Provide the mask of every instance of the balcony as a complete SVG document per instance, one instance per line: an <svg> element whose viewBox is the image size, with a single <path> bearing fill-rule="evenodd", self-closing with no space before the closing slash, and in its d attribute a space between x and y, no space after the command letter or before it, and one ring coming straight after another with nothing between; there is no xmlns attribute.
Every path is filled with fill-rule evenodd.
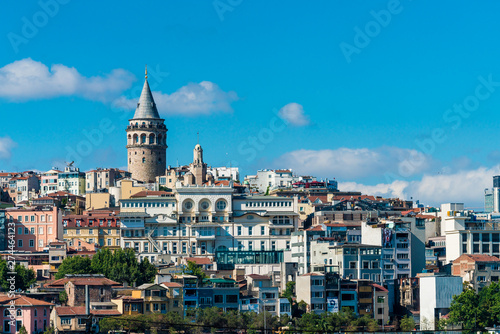
<svg viewBox="0 0 500 334"><path fill-rule="evenodd" d="M360 298L359 301L360 304L372 304L373 302L372 298Z"/></svg>

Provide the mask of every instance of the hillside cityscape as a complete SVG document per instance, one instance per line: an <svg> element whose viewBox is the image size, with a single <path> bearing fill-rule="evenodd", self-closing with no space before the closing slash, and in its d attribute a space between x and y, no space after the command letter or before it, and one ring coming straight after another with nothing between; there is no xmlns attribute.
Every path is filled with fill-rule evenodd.
<svg viewBox="0 0 500 334"><path fill-rule="evenodd" d="M321 1L195 0L105 1L36 0L3 2L0 12L0 257L0 334L201 334L474 333L500 334L500 150L496 141L500 103L500 50L498 42L500 2L383 0Z"/></svg>

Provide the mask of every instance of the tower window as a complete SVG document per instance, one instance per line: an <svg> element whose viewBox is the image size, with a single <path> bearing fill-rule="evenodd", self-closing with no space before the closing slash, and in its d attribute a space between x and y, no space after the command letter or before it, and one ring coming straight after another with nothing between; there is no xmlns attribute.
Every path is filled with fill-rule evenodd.
<svg viewBox="0 0 500 334"><path fill-rule="evenodd" d="M146 159L144 158L142 158L142 163L145 163L146 161Z"/></svg>

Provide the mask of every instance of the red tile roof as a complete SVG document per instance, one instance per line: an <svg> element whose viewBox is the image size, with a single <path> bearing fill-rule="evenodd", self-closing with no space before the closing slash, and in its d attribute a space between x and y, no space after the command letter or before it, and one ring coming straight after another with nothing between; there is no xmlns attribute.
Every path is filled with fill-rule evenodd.
<svg viewBox="0 0 500 334"><path fill-rule="evenodd" d="M182 287L182 284L174 282L164 282L160 284L163 285L168 288L178 288Z"/></svg>
<svg viewBox="0 0 500 334"><path fill-rule="evenodd" d="M379 291L388 292L388 289L387 289L380 285L375 283L372 283L372 285L375 289Z"/></svg>
<svg viewBox="0 0 500 334"><path fill-rule="evenodd" d="M256 274L255 274L246 275L254 280L269 280L272 278L269 276L262 275Z"/></svg>
<svg viewBox="0 0 500 334"><path fill-rule="evenodd" d="M212 264L213 262L210 258L206 257L187 257L186 260L187 263L188 261L196 263L198 265L203 265Z"/></svg>
<svg viewBox="0 0 500 334"><path fill-rule="evenodd" d="M437 217L433 215L418 214L417 213L416 218L425 219L434 219Z"/></svg>
<svg viewBox="0 0 500 334"><path fill-rule="evenodd" d="M328 201L327 196L309 196L308 199L311 203L313 203L317 200L319 199L322 203L328 203Z"/></svg>
<svg viewBox="0 0 500 334"><path fill-rule="evenodd" d="M67 307L69 306L61 306L55 308L56 312L58 316L79 316L87 314L84 306ZM117 310L115 309L102 309L96 310L92 309L91 308L90 313L94 315L116 315L118 316L122 314Z"/></svg>
<svg viewBox="0 0 500 334"><path fill-rule="evenodd" d="M131 196L131 198L152 197L160 197L173 194L171 192L161 191L156 191L144 190L146 191L141 191Z"/></svg>
<svg viewBox="0 0 500 334"><path fill-rule="evenodd" d="M119 227L120 219L115 216L110 216L107 214L100 215L96 214L92 214L91 216L87 215L70 215L62 217L63 223L67 224L66 226L71 228L74 227L99 227L103 228L114 227ZM80 221L80 226L77 226L77 221ZM102 220L102 225L100 224ZM110 224L108 227L108 222Z"/></svg>
<svg viewBox="0 0 500 334"><path fill-rule="evenodd" d="M324 276L324 274L317 273L313 272L314 273L307 273L299 276Z"/></svg>
<svg viewBox="0 0 500 334"><path fill-rule="evenodd" d="M79 286L77 285L103 286L122 287L121 283L116 282L104 277L72 277L68 278L63 278L52 282L47 284L46 287L51 288L58 288L58 287L62 288L67 282L71 281L75 285Z"/></svg>
<svg viewBox="0 0 500 334"><path fill-rule="evenodd" d="M292 171L290 170L283 170L277 169L279 170L275 170L275 173L292 173Z"/></svg>
<svg viewBox="0 0 500 334"><path fill-rule="evenodd" d="M475 262L500 262L500 260L498 257L482 254L462 254L460 257L453 261L453 263L454 263L463 258L468 258L474 261Z"/></svg>
<svg viewBox="0 0 500 334"><path fill-rule="evenodd" d="M19 307L24 306L52 306L53 304L51 303L32 298L26 296L18 295L13 298L10 298L6 295L0 295L0 304L3 304L10 303L11 300L14 300L14 304Z"/></svg>

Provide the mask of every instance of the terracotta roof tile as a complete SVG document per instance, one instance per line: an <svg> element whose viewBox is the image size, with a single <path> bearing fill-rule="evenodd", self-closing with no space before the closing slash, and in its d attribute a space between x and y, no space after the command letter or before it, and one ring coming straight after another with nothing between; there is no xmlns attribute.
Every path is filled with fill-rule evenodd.
<svg viewBox="0 0 500 334"><path fill-rule="evenodd" d="M0 304L10 303L11 300L14 300L14 304L17 306L52 306L53 304L51 303L32 298L25 296L19 295L13 298L10 298L6 295L0 295Z"/></svg>

